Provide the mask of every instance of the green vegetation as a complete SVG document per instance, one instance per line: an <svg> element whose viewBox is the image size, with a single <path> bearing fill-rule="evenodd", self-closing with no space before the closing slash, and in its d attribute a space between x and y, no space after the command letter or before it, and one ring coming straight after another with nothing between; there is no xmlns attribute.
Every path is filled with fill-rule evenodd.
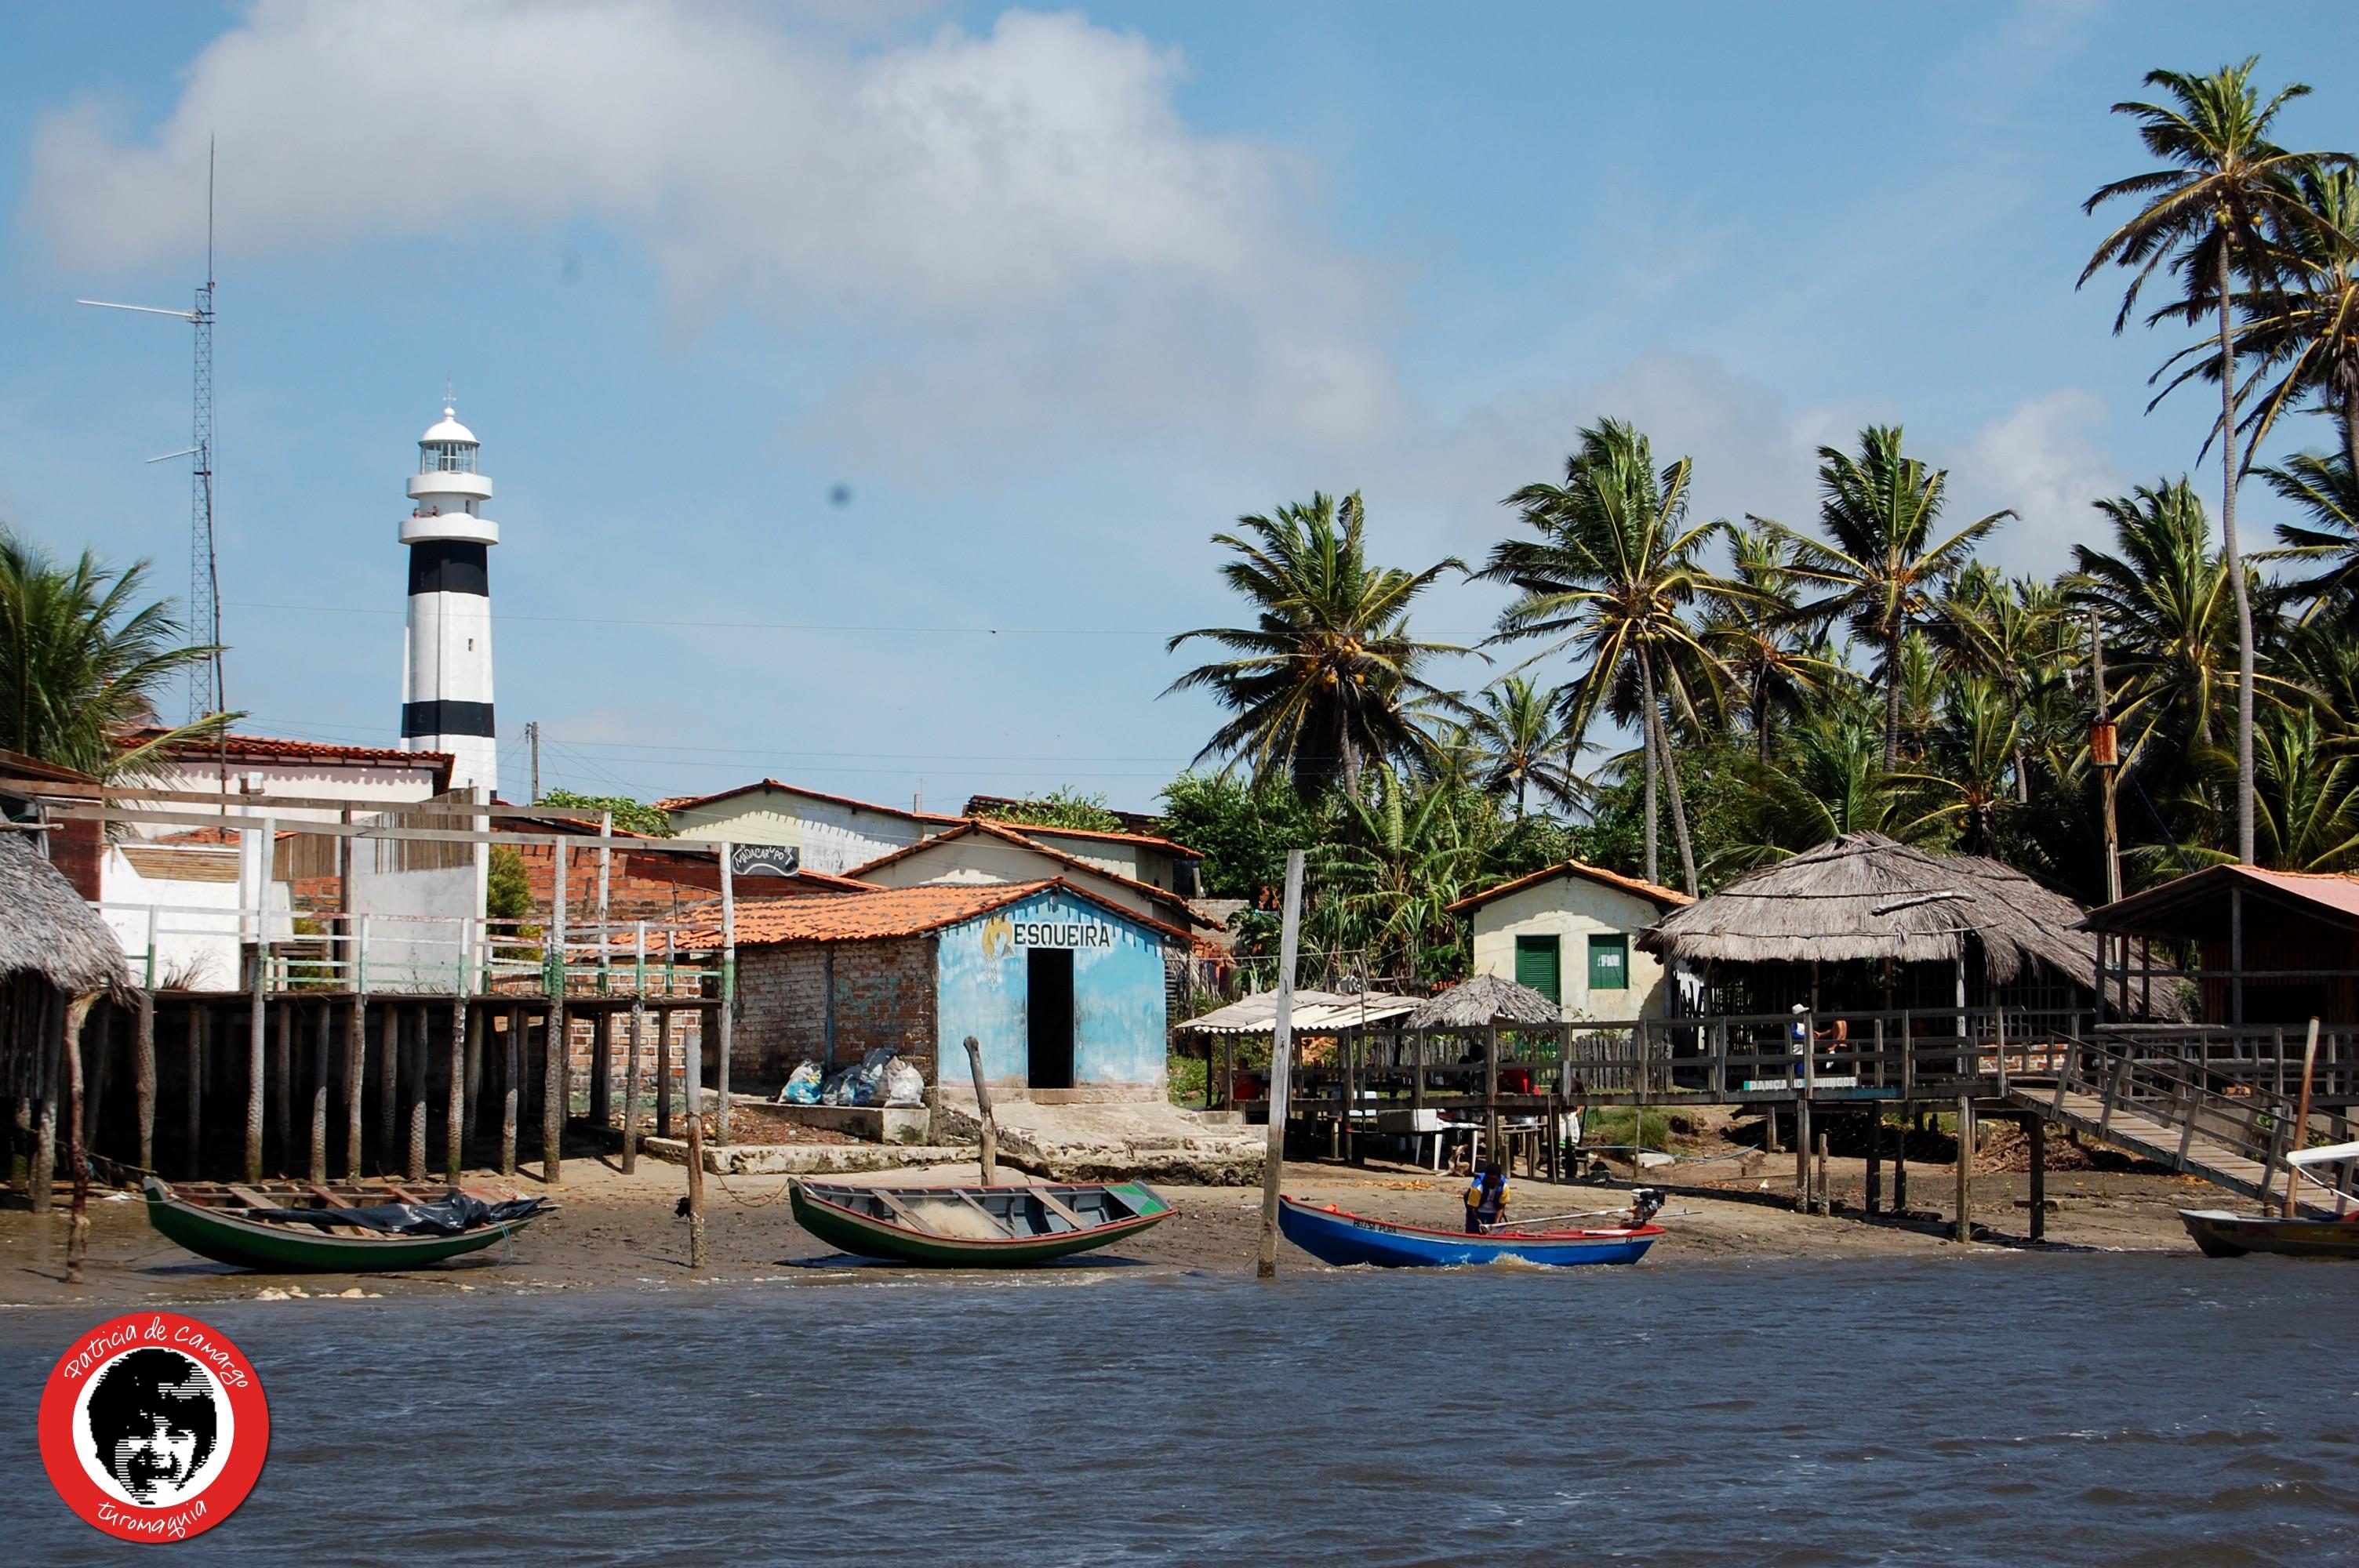
<svg viewBox="0 0 2359 1568"><path fill-rule="evenodd" d="M1615 417L1576 431L1561 473L1504 497L1516 520L1473 571L1448 559L1419 570L1385 565L1360 498L1318 495L1213 536L1252 626L1199 632L1238 656L1186 672L1171 689L1210 689L1231 714L1198 756L1223 770L1180 778L1163 795L1170 834L1207 852L1206 892L1247 900L1240 951L1273 952L1285 849L1307 849L1304 982L1419 983L1465 972L1458 898L1569 857L1698 892L1849 831L2000 858L2086 903L2105 892L2100 775L2090 756L2098 643L2121 755L2117 803L2125 880L2135 888L2232 859L2297 871L2359 871L2359 159L2277 146L2271 127L2299 85L2264 98L2250 59L2204 76L2153 72L2158 102L2119 103L2157 168L2103 187L2085 204L2129 211L2097 244L2081 282L2116 264L2130 274L2114 325L2179 326L2189 337L2154 373L2158 400L2191 379L2217 386L2222 413L2195 462L2223 449L2219 531L2189 478L2167 473L2096 504L2070 568L2050 580L2005 576L1980 556L2015 514L1944 521L1951 476L1885 424L1821 451L1814 519L1701 521L1689 515L1697 464ZM1451 567L1513 590L1488 643L1519 660L1474 692L1446 690L1442 661L1459 650L1418 636L1411 613L1423 591ZM2236 481L2247 465L2277 501L2277 548L2249 554L2236 535ZM2298 411L2323 416L2332 443L2251 460ZM1612 728L1626 749L1592 755Z"/></svg>
<svg viewBox="0 0 2359 1568"><path fill-rule="evenodd" d="M593 796L560 789L544 793L535 804L578 813L611 812L613 826L625 831L655 837L674 837L677 833L665 811L626 796Z"/></svg>
<svg viewBox="0 0 2359 1568"><path fill-rule="evenodd" d="M1120 831L1123 820L1107 807L1103 794L1084 794L1072 786L1061 786L1042 796L1009 803L985 814L990 818L1015 824L1106 832Z"/></svg>
<svg viewBox="0 0 2359 1568"><path fill-rule="evenodd" d="M117 571L87 551L71 568L60 568L31 546L0 527L0 747L100 777L127 779L153 772L176 745L215 735L238 715L218 714L169 730L134 748L120 743L130 732L157 722L157 699L166 686L214 655L213 647L179 643L182 629L167 600L140 604L149 564L143 560Z"/></svg>

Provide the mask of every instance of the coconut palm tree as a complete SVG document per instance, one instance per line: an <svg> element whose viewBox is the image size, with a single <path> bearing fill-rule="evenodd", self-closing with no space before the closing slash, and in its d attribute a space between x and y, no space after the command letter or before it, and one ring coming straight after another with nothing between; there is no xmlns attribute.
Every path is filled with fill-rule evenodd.
<svg viewBox="0 0 2359 1568"><path fill-rule="evenodd" d="M2182 297L2148 318L2190 319L2216 312L2217 373L2223 406L2215 433L2222 445L2224 565L2237 622L2236 749L2237 844L2240 860L2252 863L2255 838L2253 714L2256 660L2251 598L2236 532L2238 404L2235 329L2238 269L2267 282L2276 266L2267 248L2268 234L2299 224L2300 178L2353 161L2342 154L2288 152L2269 138L2282 107L2310 89L2291 83L2263 103L2251 79L2258 56L2204 76L2157 70L2144 80L2168 95L2169 103L2118 102L2113 111L2134 117L2146 149L2166 167L2106 184L2086 200L2084 212L2123 197L2142 202L2137 211L2102 241L2080 276L2081 286L2109 264L2133 271L2113 329L2118 335L2131 317L2145 282L2166 266L2181 280Z"/></svg>
<svg viewBox="0 0 2359 1568"><path fill-rule="evenodd" d="M2284 547L2270 553L2277 558L2294 560L2311 569L2307 574L2284 584L2293 598L2310 600L2309 619L2330 608L2344 622L2359 623L2359 477L2355 474L2346 449L2331 454L2302 453L2277 467L2254 470L2278 497L2307 514L2307 523L2280 523L2276 530Z"/></svg>
<svg viewBox="0 0 2359 1568"><path fill-rule="evenodd" d="M1463 929L1448 906L1474 890L1482 870L1480 836L1463 808L1468 794L1441 784L1419 784L1386 764L1373 767L1366 788L1343 794L1336 837L1313 850L1310 864L1321 895L1307 926L1315 943L1333 956L1350 953L1364 958L1369 974L1410 980L1446 979L1462 972Z"/></svg>
<svg viewBox="0 0 2359 1568"><path fill-rule="evenodd" d="M1510 675L1480 694L1468 723L1469 735L1485 761L1477 779L1484 788L1514 798L1516 817L1527 815L1530 791L1537 785L1544 797L1567 807L1575 803L1580 787L1570 768L1573 748L1560 716L1560 695L1523 676Z"/></svg>
<svg viewBox="0 0 2359 1568"><path fill-rule="evenodd" d="M1817 706L1784 731L1769 762L1747 764L1746 788L1737 806L1734 843L1713 861L1714 873L1734 873L1779 860L1848 832L1889 829L1896 805L1892 776L1880 765L1881 729L1873 703L1855 681L1837 686L1831 700Z"/></svg>
<svg viewBox="0 0 2359 1568"><path fill-rule="evenodd" d="M2359 463L2359 174L2347 168L2329 167L2301 176L2299 202L2277 207L2268 235L2267 265L2246 288L2235 351L2257 366L2244 389L2253 406L2245 418L2246 448L2256 451L2281 415L2309 398L2338 420L2346 462ZM2180 358L2192 362L2177 379L2199 373L2216 380L2220 362L2215 346L2204 342L2181 351Z"/></svg>
<svg viewBox="0 0 2359 1568"><path fill-rule="evenodd" d="M1931 470L1903 451L1903 431L1896 426L1863 429L1856 457L1829 446L1820 448L1821 524L1828 537L1823 542L1767 519L1751 519L1792 543L1794 576L1832 590L1799 611L1804 618L1821 623L1843 618L1857 639L1878 651L1875 678L1886 692L1884 768L1889 773L1900 763L1905 640L1926 621L1941 588L1969 563L1975 547L2015 513L2005 510L1986 515L1936 543L1932 535L1945 501L1947 470Z"/></svg>
<svg viewBox="0 0 2359 1568"><path fill-rule="evenodd" d="M2061 595L2053 586L2027 577L2008 580L1988 565L1977 562L1962 571L1943 594L1929 620L1926 635L1950 669L1994 682L2020 716L2015 758L2015 782L2018 805L2030 800L2031 753L2038 739L2038 723L2066 693L2066 674L2077 659Z"/></svg>
<svg viewBox="0 0 2359 1568"><path fill-rule="evenodd" d="M1731 547L1733 591L1711 591L1701 627L1702 640L1728 675L1728 688L1738 697L1751 728L1757 760L1767 762L1777 726L1797 717L1821 697L1839 672L1821 640L1813 639L1799 620L1790 542L1767 527L1723 524Z"/></svg>
<svg viewBox="0 0 2359 1568"><path fill-rule="evenodd" d="M86 551L71 567L60 568L35 547L0 528L0 746L103 778L136 777L158 768L174 747L220 731L235 715L212 715L126 748L124 738L156 722L155 697L169 681L212 657L213 647L180 644L181 628L168 600L143 603L148 563L141 560L117 572Z"/></svg>
<svg viewBox="0 0 2359 1568"><path fill-rule="evenodd" d="M1409 634L1409 607L1443 571L1465 566L1453 557L1417 572L1370 564L1365 557L1365 508L1357 492L1337 502L1326 494L1239 520L1240 533L1212 535L1234 555L1221 573L1257 613L1253 627L1192 629L1169 639L1167 652L1197 638L1210 639L1241 656L1190 669L1165 691L1208 688L1235 717L1215 732L1195 760L1225 754L1246 760L1256 773L1283 768L1306 796L1332 781L1356 792L1362 768L1368 761L1413 753L1421 742L1416 709L1420 703L1447 707L1457 699L1421 678L1419 671L1437 655L1468 651L1455 645L1419 641Z"/></svg>
<svg viewBox="0 0 2359 1568"><path fill-rule="evenodd" d="M1514 585L1522 595L1500 615L1495 641L1548 640L1529 663L1571 649L1578 671L1560 701L1566 735L1578 746L1602 708L1638 719L1646 789L1645 854L1647 879L1659 881L1657 780L1666 779L1685 884L1690 894L1698 888L1693 849L1678 774L1665 765L1664 704L1693 715L1696 681L1719 679L1719 665L1683 613L1701 593L1739 590L1701 566L1696 557L1715 526L1687 524L1692 462L1683 456L1657 471L1649 440L1628 423L1609 419L1580 432L1576 450L1566 459L1564 482L1528 484L1506 499L1537 536L1500 541L1476 576Z"/></svg>
<svg viewBox="0 0 2359 1568"><path fill-rule="evenodd" d="M1941 706L1941 719L1930 738L1925 768L1895 775L1894 782L1910 789L1919 811L1897 837L1913 840L1936 831L1953 833L1959 848L1966 853L1993 856L1999 852L2006 821L2028 803L2020 788L2026 729L2025 712L1999 681L1984 676L1951 676Z"/></svg>

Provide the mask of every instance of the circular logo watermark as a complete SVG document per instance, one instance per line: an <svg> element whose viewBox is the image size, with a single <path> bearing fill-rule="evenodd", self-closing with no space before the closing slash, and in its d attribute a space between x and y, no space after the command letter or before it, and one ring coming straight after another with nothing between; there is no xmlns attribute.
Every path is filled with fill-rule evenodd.
<svg viewBox="0 0 2359 1568"><path fill-rule="evenodd" d="M229 1517L253 1489L267 1453L269 1430L267 1404L253 1365L224 1335L197 1320L166 1313L147 1313L105 1321L81 1336L56 1364L43 1390L38 1417L39 1442L47 1474L62 1499L87 1522L114 1536L133 1541L180 1541L202 1532Z"/></svg>

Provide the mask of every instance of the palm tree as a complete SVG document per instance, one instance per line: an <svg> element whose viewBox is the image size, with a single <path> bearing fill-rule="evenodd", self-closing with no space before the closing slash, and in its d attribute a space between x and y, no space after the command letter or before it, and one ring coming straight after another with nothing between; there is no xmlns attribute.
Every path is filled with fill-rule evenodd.
<svg viewBox="0 0 2359 1568"><path fill-rule="evenodd" d="M136 777L158 769L175 747L219 731L235 716L215 714L126 748L125 738L156 721L155 694L171 679L212 657L215 648L179 644L181 629L166 600L141 604L148 564L142 560L115 572L87 551L70 568L60 568L33 546L0 528L0 746L103 778Z"/></svg>
<svg viewBox="0 0 2359 1568"><path fill-rule="evenodd" d="M1752 519L1792 542L1795 576L1834 590L1800 611L1803 616L1822 622L1845 618L1854 636L1878 650L1881 656L1875 677L1886 690L1885 772L1897 770L1900 751L1904 644L1910 632L1924 622L1940 588L1968 564L1973 548L2014 512L1990 514L1935 544L1930 541L1944 502L1948 470L1933 470L1903 452L1900 427L1871 427L1862 431L1856 458L1828 446L1819 449L1822 542L1767 519Z"/></svg>
<svg viewBox="0 0 2359 1568"><path fill-rule="evenodd" d="M2216 309L2217 371L2223 406L2216 433L2223 449L2223 534L2226 573L2235 607L2238 643L2236 756L2239 857L2251 864L2255 839L2253 708L2256 660L2250 597L2236 532L2238 390L2235 373L2235 275L2240 266L2265 279L2273 269L2266 241L2269 231L2299 222L2298 181L2304 176L2352 162L2342 154L2288 152L2268 138L2281 107L2310 90L2292 83L2263 103L2250 79L2258 56L2201 77L2161 70L2147 73L2146 85L2162 88L2171 103L2118 102L2113 111L2135 117L2146 149L2167 167L2104 185L2084 202L2084 212L2124 196L2144 202L2137 212L2104 239L2079 277L2081 286L2107 264L2135 269L2113 328L2117 335L2127 323L2145 281L2166 264L2182 280L2183 298L2149 317L2191 319Z"/></svg>
<svg viewBox="0 0 2359 1568"><path fill-rule="evenodd" d="M2070 653L2062 596L2052 586L2027 577L2006 581L1988 565L1977 562L1962 571L1943 594L1929 621L1926 634L1951 669L1993 682L2023 719L2017 726L2014 776L2018 805L2030 799L2030 754L2037 738L2034 718L2060 694Z"/></svg>
<svg viewBox="0 0 2359 1568"><path fill-rule="evenodd" d="M2288 460L2282 467L2254 470L2278 497L2308 514L2307 524L2280 523L2276 531L2285 548L2271 553L2277 557L2299 560L2315 568L2309 575L2284 584L2289 595L2310 600L2310 616L2332 605L2345 621L2359 620L2359 477L2355 475L2346 449L2327 455L2302 453Z"/></svg>
<svg viewBox="0 0 2359 1568"><path fill-rule="evenodd" d="M1790 542L1770 529L1724 524L1731 546L1734 591L1712 591L1702 623L1702 640L1727 674L1751 725L1757 761L1767 762L1776 725L1799 716L1821 697L1839 672L1821 643L1810 638L1799 620Z"/></svg>
<svg viewBox="0 0 2359 1568"><path fill-rule="evenodd" d="M1418 572L1367 564L1363 499L1356 492L1338 503L1322 492L1268 515L1239 518L1241 533L1212 535L1234 554L1221 573L1257 612L1254 627L1192 629L1169 639L1167 652L1196 638L1211 639L1242 656L1199 666L1174 680L1165 693L1204 687L1235 715L1198 752L1197 762L1223 753L1247 758L1256 773L1282 766L1305 795L1335 780L1355 793L1364 762L1415 752L1420 741L1415 708L1420 702L1447 706L1456 699L1421 678L1418 671L1435 655L1468 651L1454 645L1417 641L1408 633L1409 606L1447 568L1465 569L1454 557Z"/></svg>
<svg viewBox="0 0 2359 1568"><path fill-rule="evenodd" d="M1369 973L1408 980L1447 979L1462 972L1462 926L1448 907L1473 891L1481 871L1481 844L1460 808L1467 796L1444 784L1416 785L1387 765L1373 768L1368 789L1343 794L1337 837L1314 849L1311 867L1322 896L1310 926L1314 938L1334 954L1365 955Z"/></svg>
<svg viewBox="0 0 2359 1568"><path fill-rule="evenodd" d="M1889 828L1895 807L1892 776L1880 766L1880 728L1862 689L1853 683L1786 730L1770 762L1747 763L1746 787L1736 808L1735 840L1713 863L1715 872L1736 872L1779 860L1846 833Z"/></svg>
<svg viewBox="0 0 2359 1568"><path fill-rule="evenodd" d="M2359 173L2333 166L2307 173L2299 180L2300 201L2279 208L2269 236L2269 262L2256 287L2249 288L2236 350L2259 366L2245 390L2249 392L2267 375L2277 378L2258 395L2245 421L2246 449L2256 451L2281 414L2309 395L2337 419L2346 462L2359 464ZM2212 345L2203 343L2181 351L2186 356L2201 355L2200 370L2216 379L2220 361Z"/></svg>
<svg viewBox="0 0 2359 1568"><path fill-rule="evenodd" d="M1567 458L1563 484L1529 484L1506 499L1538 537L1501 541L1476 577L1511 583L1522 595L1500 615L1496 641L1549 639L1531 663L1568 648L1575 650L1581 670L1561 700L1566 736L1579 746L1601 708L1639 719L1646 793L1645 856L1647 879L1659 881L1656 781L1666 778L1686 889L1698 890L1695 859L1678 774L1665 765L1664 701L1692 716L1695 681L1716 679L1719 666L1682 612L1701 593L1740 590L1700 566L1695 556L1715 526L1686 524L1692 462L1683 456L1657 471L1649 441L1627 423L1609 419L1580 432L1578 449Z"/></svg>
<svg viewBox="0 0 2359 1568"><path fill-rule="evenodd" d="M1527 676L1510 675L1482 693L1468 725L1469 735L1485 760L1478 783L1494 793L1513 795L1517 818L1526 815L1532 786L1560 806L1573 805L1579 790L1569 765L1573 749L1560 714L1560 693L1545 689Z"/></svg>
<svg viewBox="0 0 2359 1568"><path fill-rule="evenodd" d="M1911 840L1937 829L1954 831L1961 850L1990 857L1999 853L2005 823L2028 802L2021 784L2026 724L2023 709L1999 682L1987 676L1952 676L1941 705L1942 718L1930 738L1925 769L1897 774L1894 779L1925 798L1925 809L1897 835Z"/></svg>

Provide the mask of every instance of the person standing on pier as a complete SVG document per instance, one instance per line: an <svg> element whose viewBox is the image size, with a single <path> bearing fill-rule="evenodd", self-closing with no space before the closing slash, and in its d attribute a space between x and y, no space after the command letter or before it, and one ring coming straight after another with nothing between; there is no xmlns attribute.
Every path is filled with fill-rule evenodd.
<svg viewBox="0 0 2359 1568"><path fill-rule="evenodd" d="M1466 1231L1470 1234L1484 1234L1502 1223L1510 1195L1504 1169L1496 1157L1485 1162L1466 1191Z"/></svg>

